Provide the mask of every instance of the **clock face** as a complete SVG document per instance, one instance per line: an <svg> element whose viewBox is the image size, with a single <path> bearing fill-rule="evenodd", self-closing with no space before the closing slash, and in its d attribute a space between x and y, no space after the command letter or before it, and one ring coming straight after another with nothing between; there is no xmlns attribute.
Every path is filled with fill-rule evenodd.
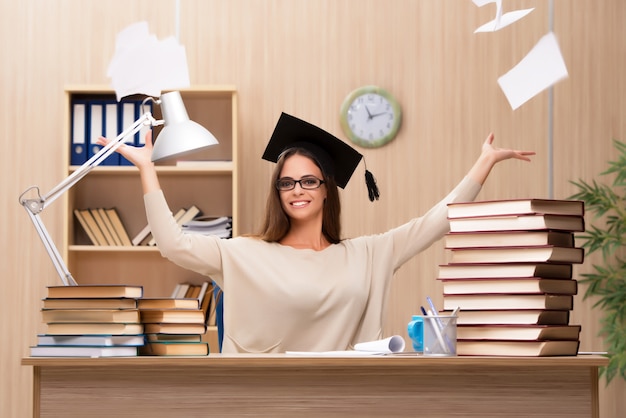
<svg viewBox="0 0 626 418"><path fill-rule="evenodd" d="M345 134L356 144L365 147L379 147L391 141L397 134L401 120L401 113L399 104L389 93L375 86L366 86L353 91L344 101L340 113L341 124Z"/></svg>

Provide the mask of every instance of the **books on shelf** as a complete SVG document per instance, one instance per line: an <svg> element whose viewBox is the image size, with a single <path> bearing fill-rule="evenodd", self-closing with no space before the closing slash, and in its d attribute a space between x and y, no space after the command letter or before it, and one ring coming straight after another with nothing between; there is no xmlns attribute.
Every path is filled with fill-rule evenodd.
<svg viewBox="0 0 626 418"><path fill-rule="evenodd" d="M195 205L191 205L188 209L181 209L173 216L178 224L178 225L182 226L183 224L192 220L196 217L201 214L201 210ZM156 246L156 241L153 237L149 240L148 245L152 246Z"/></svg>
<svg viewBox="0 0 626 418"><path fill-rule="evenodd" d="M584 256L584 249L576 247L534 246L528 246L524 247L488 247L466 248L456 248L452 251L449 251L451 264L466 263L543 263L558 263L562 264L567 263L579 264L583 262Z"/></svg>
<svg viewBox="0 0 626 418"><path fill-rule="evenodd" d="M543 309L525 310L505 309L503 310L489 310L459 311L457 321L457 325L504 325L508 324L529 325L569 325L570 310L547 310Z"/></svg>
<svg viewBox="0 0 626 418"><path fill-rule="evenodd" d="M112 226L113 230L119 241L121 246L133 246L125 226L122 221L116 208L107 208L103 210L105 214L108 218Z"/></svg>
<svg viewBox="0 0 626 418"><path fill-rule="evenodd" d="M89 208L87 209L74 209L74 214L88 237L92 245L98 245L119 246L132 245L131 241L118 213L115 208Z"/></svg>
<svg viewBox="0 0 626 418"><path fill-rule="evenodd" d="M521 293L519 294L545 293L573 295L577 294L578 286L578 281L571 279L552 279L546 278L534 277L532 278L519 278L473 279L439 279L443 287L443 293L447 295L458 294L496 294L500 293L511 294Z"/></svg>
<svg viewBox="0 0 626 418"><path fill-rule="evenodd" d="M113 228L108 218L104 212L102 208L91 208L86 210L88 210L94 218L99 229L101 231L105 238L106 245L112 246L121 245L121 242L117 240L117 235L113 233Z"/></svg>
<svg viewBox="0 0 626 418"><path fill-rule="evenodd" d="M192 220L202 214L201 210L196 205L192 205L188 208L181 208L176 211L173 216L177 223L182 226L183 224ZM136 246L143 245L154 246L156 245L156 241L152 235L149 224L148 224L131 239L132 245Z"/></svg>
<svg viewBox="0 0 626 418"><path fill-rule="evenodd" d="M457 330L457 339L464 340L519 340L523 341L558 340L578 340L581 328L581 325L502 325L485 324L483 325L458 325Z"/></svg>
<svg viewBox="0 0 626 418"><path fill-rule="evenodd" d="M512 231L555 230L577 232L584 231L584 218L579 216L565 215L531 214L526 215L499 216L485 217L461 218L449 218L450 232L468 232L491 231L500 231L507 230Z"/></svg>
<svg viewBox="0 0 626 418"><path fill-rule="evenodd" d="M542 246L551 245L561 247L574 247L574 234L567 231L494 231L490 232L485 231L481 232L449 233L444 236L445 248L452 249L460 248L501 247L511 247Z"/></svg>
<svg viewBox="0 0 626 418"><path fill-rule="evenodd" d="M530 356L534 357L555 356L576 356L578 352L579 340L565 341L485 341L463 340L457 340L457 354L463 356Z"/></svg>
<svg viewBox="0 0 626 418"><path fill-rule="evenodd" d="M480 216L494 216L507 215L530 214L552 214L582 216L584 215L584 202L577 200L567 200L545 199L531 198L529 199L517 199L463 202L452 203L448 204L448 216L451 218L458 218Z"/></svg>
<svg viewBox="0 0 626 418"><path fill-rule="evenodd" d="M193 341L195 342L187 341L150 341L138 349L141 355L173 356L204 356L209 354L209 347L208 343L200 341L201 342Z"/></svg>
<svg viewBox="0 0 626 418"><path fill-rule="evenodd" d="M96 221L90 211L84 209L80 210L78 209L74 209L74 214L77 219L85 232L89 238L92 245L96 245L100 246L107 245L105 236L104 235L98 226Z"/></svg>
<svg viewBox="0 0 626 418"><path fill-rule="evenodd" d="M573 295L539 294L458 294L444 295L444 310L453 310L458 307L462 312L468 310L491 310L514 309L537 309L560 310L569 310L573 309Z"/></svg>

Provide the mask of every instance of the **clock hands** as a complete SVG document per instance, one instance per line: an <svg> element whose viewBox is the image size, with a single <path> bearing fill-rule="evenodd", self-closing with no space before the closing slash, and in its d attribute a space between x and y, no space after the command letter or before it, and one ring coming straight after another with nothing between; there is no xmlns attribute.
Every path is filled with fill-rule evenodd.
<svg viewBox="0 0 626 418"><path fill-rule="evenodd" d="M372 114L369 110L368 106L366 105L364 105L365 108L368 115L368 121L369 121L379 116L387 114L387 112L385 111L380 113Z"/></svg>

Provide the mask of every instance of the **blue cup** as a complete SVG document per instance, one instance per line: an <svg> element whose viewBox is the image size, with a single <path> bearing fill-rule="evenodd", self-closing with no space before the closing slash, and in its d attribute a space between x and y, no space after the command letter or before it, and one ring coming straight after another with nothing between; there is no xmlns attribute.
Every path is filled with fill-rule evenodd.
<svg viewBox="0 0 626 418"><path fill-rule="evenodd" d="M418 315L413 315L411 320L408 324L407 329L408 335L411 340L414 351L422 353L424 350L424 326L423 317Z"/></svg>

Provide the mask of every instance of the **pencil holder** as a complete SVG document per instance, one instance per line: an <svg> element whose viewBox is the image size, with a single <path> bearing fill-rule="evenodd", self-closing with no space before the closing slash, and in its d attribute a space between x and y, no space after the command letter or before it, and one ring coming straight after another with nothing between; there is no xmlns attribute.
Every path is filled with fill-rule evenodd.
<svg viewBox="0 0 626 418"><path fill-rule="evenodd" d="M456 356L457 330L457 316L445 315L440 316L423 316L423 338L424 356Z"/></svg>

